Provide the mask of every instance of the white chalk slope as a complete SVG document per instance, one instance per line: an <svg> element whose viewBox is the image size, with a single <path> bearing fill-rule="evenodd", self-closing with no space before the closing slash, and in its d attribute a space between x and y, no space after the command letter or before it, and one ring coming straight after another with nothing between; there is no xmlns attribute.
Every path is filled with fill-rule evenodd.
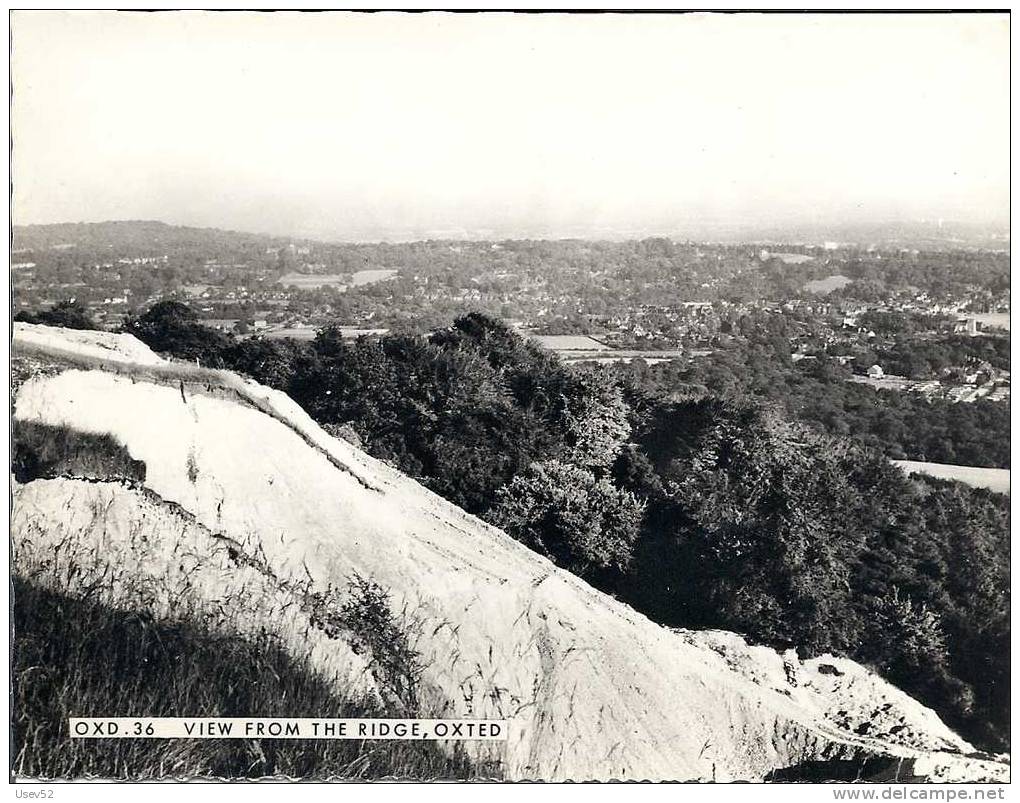
<svg viewBox="0 0 1020 803"><path fill-rule="evenodd" d="M974 751L926 708L852 661L828 658L806 661L747 644L731 633L670 632L608 597L399 473L324 432L285 395L227 374L221 385L155 380L123 363L157 363L132 337L119 336L111 370L71 370L26 381L16 399L16 417L113 435L147 466L146 490L73 479L39 480L17 488L12 528L18 569L59 586L73 563L82 573L107 571L113 589L145 581L155 590L141 602L158 613L189 607L213 623L243 631L267 626L302 655L310 649L317 668L338 683L371 683L363 662L343 640L323 635L288 589L301 586L320 592L343 587L353 571L388 588L419 634L417 645L429 664L424 678L451 716L508 718L511 740L499 751L508 777L556 779L761 779L774 769L833 759L897 756L916 773L948 780L1005 779L1007 765L963 756ZM18 326L15 344L30 332L34 348L95 351L85 334Z"/></svg>

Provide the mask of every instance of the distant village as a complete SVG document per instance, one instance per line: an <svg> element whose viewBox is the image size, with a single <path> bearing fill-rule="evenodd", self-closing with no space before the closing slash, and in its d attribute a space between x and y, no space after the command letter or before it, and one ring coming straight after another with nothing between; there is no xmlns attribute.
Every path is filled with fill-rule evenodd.
<svg viewBox="0 0 1020 803"><path fill-rule="evenodd" d="M906 285L867 298L854 291L861 283L839 271L861 257L842 252L838 242L794 251L683 244L674 246L692 266L683 271L684 290L669 272L643 266L663 262L656 254L639 252L636 262L646 274L594 267L579 268L575 259L553 269L532 258L507 264L509 246L498 243L431 244L453 267L370 265L356 270L317 244L277 244L199 260L172 253L114 254L82 263L80 245L70 242L13 250L11 267L16 309L41 309L71 297L85 304L102 329L116 330L129 315L163 298L177 298L192 307L206 326L242 337L311 339L326 324L336 325L344 337L376 336L406 329L405 322L433 313L435 321L478 308L498 316L569 362L613 362L642 360L649 364L710 353L772 316L783 316L792 361L802 363L827 357L848 368L848 381L955 402L1009 400L1009 372L981 362L950 366L937 376L899 377L869 355L907 335L913 342L948 335L977 337L1009 331L1009 282L998 292L976 283L936 292ZM869 251L863 256L877 265L891 256ZM910 331L882 329L890 321L903 321ZM619 288L645 288L627 299ZM704 295L704 300L680 300L684 293ZM600 258L581 251L590 263Z"/></svg>

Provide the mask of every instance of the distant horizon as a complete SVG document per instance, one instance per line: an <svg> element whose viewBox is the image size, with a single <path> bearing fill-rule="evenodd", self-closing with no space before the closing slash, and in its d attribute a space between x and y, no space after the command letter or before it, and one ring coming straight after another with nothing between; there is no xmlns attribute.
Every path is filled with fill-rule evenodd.
<svg viewBox="0 0 1020 803"><path fill-rule="evenodd" d="M912 219L865 221L846 221L827 223L812 221L782 224L729 223L709 224L693 224L668 230L656 227L559 233L519 232L499 233L490 228L456 231L449 229L398 236L397 232L375 237L362 237L315 235L277 230L258 230L222 225L204 225L153 218L127 217L101 220L72 220L14 223L14 228L74 226L98 226L112 224L156 224L170 227L227 232L278 239L306 240L332 244L412 243L430 240L476 242L535 240L586 240L619 242L657 237L687 240L697 242L754 243L769 240L790 244L819 245L821 241L853 234L859 241L888 239L896 228L907 228L906 236L920 236L922 229L933 235L944 228L948 234L965 232L974 235L1011 237L1010 221L987 221ZM795 242L795 238L809 237L819 242Z"/></svg>

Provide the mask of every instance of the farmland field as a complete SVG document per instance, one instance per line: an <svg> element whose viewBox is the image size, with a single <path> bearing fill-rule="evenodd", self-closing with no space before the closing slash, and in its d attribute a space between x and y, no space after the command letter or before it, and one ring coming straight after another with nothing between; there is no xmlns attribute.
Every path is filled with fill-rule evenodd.
<svg viewBox="0 0 1020 803"><path fill-rule="evenodd" d="M808 282L803 286L803 290L807 292L821 294L825 295L835 290L841 289L852 283L851 279L845 276L837 274L818 280Z"/></svg>
<svg viewBox="0 0 1020 803"><path fill-rule="evenodd" d="M547 349L554 351L608 351L612 348L605 345L605 344L586 335L531 335L532 339Z"/></svg>
<svg viewBox="0 0 1020 803"><path fill-rule="evenodd" d="M1010 469L1003 469L952 465L918 461L896 460L892 461L908 473L918 473L942 479L955 480L976 487L984 488L1001 493L1010 494Z"/></svg>
<svg viewBox="0 0 1020 803"><path fill-rule="evenodd" d="M771 253L770 257L779 259L786 264L790 264L794 265L801 264L814 260L813 256L805 254L791 253Z"/></svg>
<svg viewBox="0 0 1020 803"><path fill-rule="evenodd" d="M998 313L976 314L972 316L975 319L984 327L995 327L1002 328L1008 331L1010 330L1010 314L1008 313Z"/></svg>
<svg viewBox="0 0 1020 803"><path fill-rule="evenodd" d="M391 269L374 269L357 271L350 275L349 282L345 274L305 274L294 272L286 273L277 282L286 287L294 287L302 289L316 289L327 286L335 286L345 290L348 286L356 287L390 279L397 275L398 271Z"/></svg>
<svg viewBox="0 0 1020 803"><path fill-rule="evenodd" d="M293 287L301 289L316 289L327 286L336 286L347 287L342 274L303 274L291 272L284 275L277 282L285 287Z"/></svg>
<svg viewBox="0 0 1020 803"><path fill-rule="evenodd" d="M352 274L351 285L356 287L390 279L397 275L398 271L391 269L375 269L371 270L364 270L358 271Z"/></svg>

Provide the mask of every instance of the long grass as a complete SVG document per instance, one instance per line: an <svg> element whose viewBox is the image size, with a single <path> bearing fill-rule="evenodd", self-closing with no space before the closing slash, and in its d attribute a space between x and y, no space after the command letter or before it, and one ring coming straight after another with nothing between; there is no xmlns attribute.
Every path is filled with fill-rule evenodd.
<svg viewBox="0 0 1020 803"><path fill-rule="evenodd" d="M185 622L157 621L142 613L114 608L92 599L77 599L49 591L16 576L14 616L15 636L12 666L13 692L14 774L24 777L101 777L123 779L202 777L246 778L279 775L308 778L367 779L388 777L426 779L463 779L494 774L493 768L473 766L462 753L444 754L435 743L402 741L70 739L67 718L80 716L315 717L399 716L362 697L345 697L283 651L270 635L254 639L205 631Z"/></svg>

